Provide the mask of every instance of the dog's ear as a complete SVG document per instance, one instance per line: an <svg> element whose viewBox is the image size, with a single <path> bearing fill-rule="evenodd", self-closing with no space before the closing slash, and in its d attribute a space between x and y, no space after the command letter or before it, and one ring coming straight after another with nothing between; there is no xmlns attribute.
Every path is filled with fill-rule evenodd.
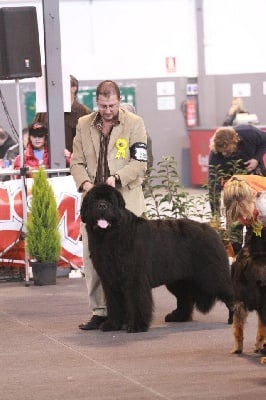
<svg viewBox="0 0 266 400"><path fill-rule="evenodd" d="M81 221L85 224L88 219L88 207L89 201L88 199L89 195L89 191L84 197L82 201L81 207L80 210Z"/></svg>

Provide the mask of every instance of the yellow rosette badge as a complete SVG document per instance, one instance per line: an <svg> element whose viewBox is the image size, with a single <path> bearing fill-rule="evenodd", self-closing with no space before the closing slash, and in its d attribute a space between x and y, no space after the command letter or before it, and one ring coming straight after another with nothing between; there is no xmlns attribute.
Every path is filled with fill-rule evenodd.
<svg viewBox="0 0 266 400"><path fill-rule="evenodd" d="M123 158L121 159L125 159L126 155L126 150L128 146L126 139L122 138L120 138L116 140L116 145L117 151L116 158L118 159Z"/></svg>
<svg viewBox="0 0 266 400"><path fill-rule="evenodd" d="M263 226L263 224L259 221L254 221L252 225L253 231L257 237L258 236L261 237L261 233Z"/></svg>

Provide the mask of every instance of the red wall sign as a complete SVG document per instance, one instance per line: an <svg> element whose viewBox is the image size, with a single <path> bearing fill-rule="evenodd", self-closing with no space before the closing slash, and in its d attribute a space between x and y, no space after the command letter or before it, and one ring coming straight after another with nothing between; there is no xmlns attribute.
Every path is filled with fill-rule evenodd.
<svg viewBox="0 0 266 400"><path fill-rule="evenodd" d="M60 263L63 266L69 266L69 264L75 267L80 267L83 265L82 256L82 243L79 239L80 233L80 217L79 213L81 196L77 191L72 176L66 176L60 177L49 178L55 194L60 218L58 228L60 232L62 245ZM25 264L24 241L20 239L20 235L23 224L23 212L21 186L21 181L16 179L0 183L0 256L2 265L6 263L10 266L22 266ZM30 204L31 198L31 189L32 179L27 179L27 204Z"/></svg>

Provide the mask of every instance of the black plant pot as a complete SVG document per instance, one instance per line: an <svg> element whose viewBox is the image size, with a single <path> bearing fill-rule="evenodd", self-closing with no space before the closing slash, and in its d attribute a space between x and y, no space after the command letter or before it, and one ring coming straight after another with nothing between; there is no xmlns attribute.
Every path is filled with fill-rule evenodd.
<svg viewBox="0 0 266 400"><path fill-rule="evenodd" d="M55 285L56 283L57 262L52 263L30 262L30 264L32 267L34 285L38 286L49 285Z"/></svg>

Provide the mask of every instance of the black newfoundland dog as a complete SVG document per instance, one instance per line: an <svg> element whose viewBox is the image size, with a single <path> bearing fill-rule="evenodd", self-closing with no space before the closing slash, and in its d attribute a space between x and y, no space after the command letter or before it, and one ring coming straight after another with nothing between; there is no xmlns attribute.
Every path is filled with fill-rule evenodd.
<svg viewBox="0 0 266 400"><path fill-rule="evenodd" d="M254 348L254 352L260 352L266 355L266 269L266 227L261 231L261 236L256 236L252 229L249 229L246 236L245 245L238 255L235 262L232 265L231 273L234 290L234 304L233 331L235 342L232 353L240 354L243 350L243 335L244 327L247 317L249 311L256 311L258 315L258 326L256 340ZM266 363L266 358L261 361Z"/></svg>
<svg viewBox="0 0 266 400"><path fill-rule="evenodd" d="M153 309L152 288L164 285L177 299L177 308L165 317L165 321L191 321L194 306L202 313L208 313L217 300L222 300L230 309L232 305L233 293L227 255L223 245L214 229L206 224L193 221L188 219L168 220L148 220L136 216L125 208L125 202L120 192L111 186L103 184L94 187L85 195L81 208L81 219L86 224L89 240L89 248L94 266L101 280L106 297L108 318L101 326L102 331L120 330L125 327L128 332L138 332L147 331L151 322Z"/></svg>

